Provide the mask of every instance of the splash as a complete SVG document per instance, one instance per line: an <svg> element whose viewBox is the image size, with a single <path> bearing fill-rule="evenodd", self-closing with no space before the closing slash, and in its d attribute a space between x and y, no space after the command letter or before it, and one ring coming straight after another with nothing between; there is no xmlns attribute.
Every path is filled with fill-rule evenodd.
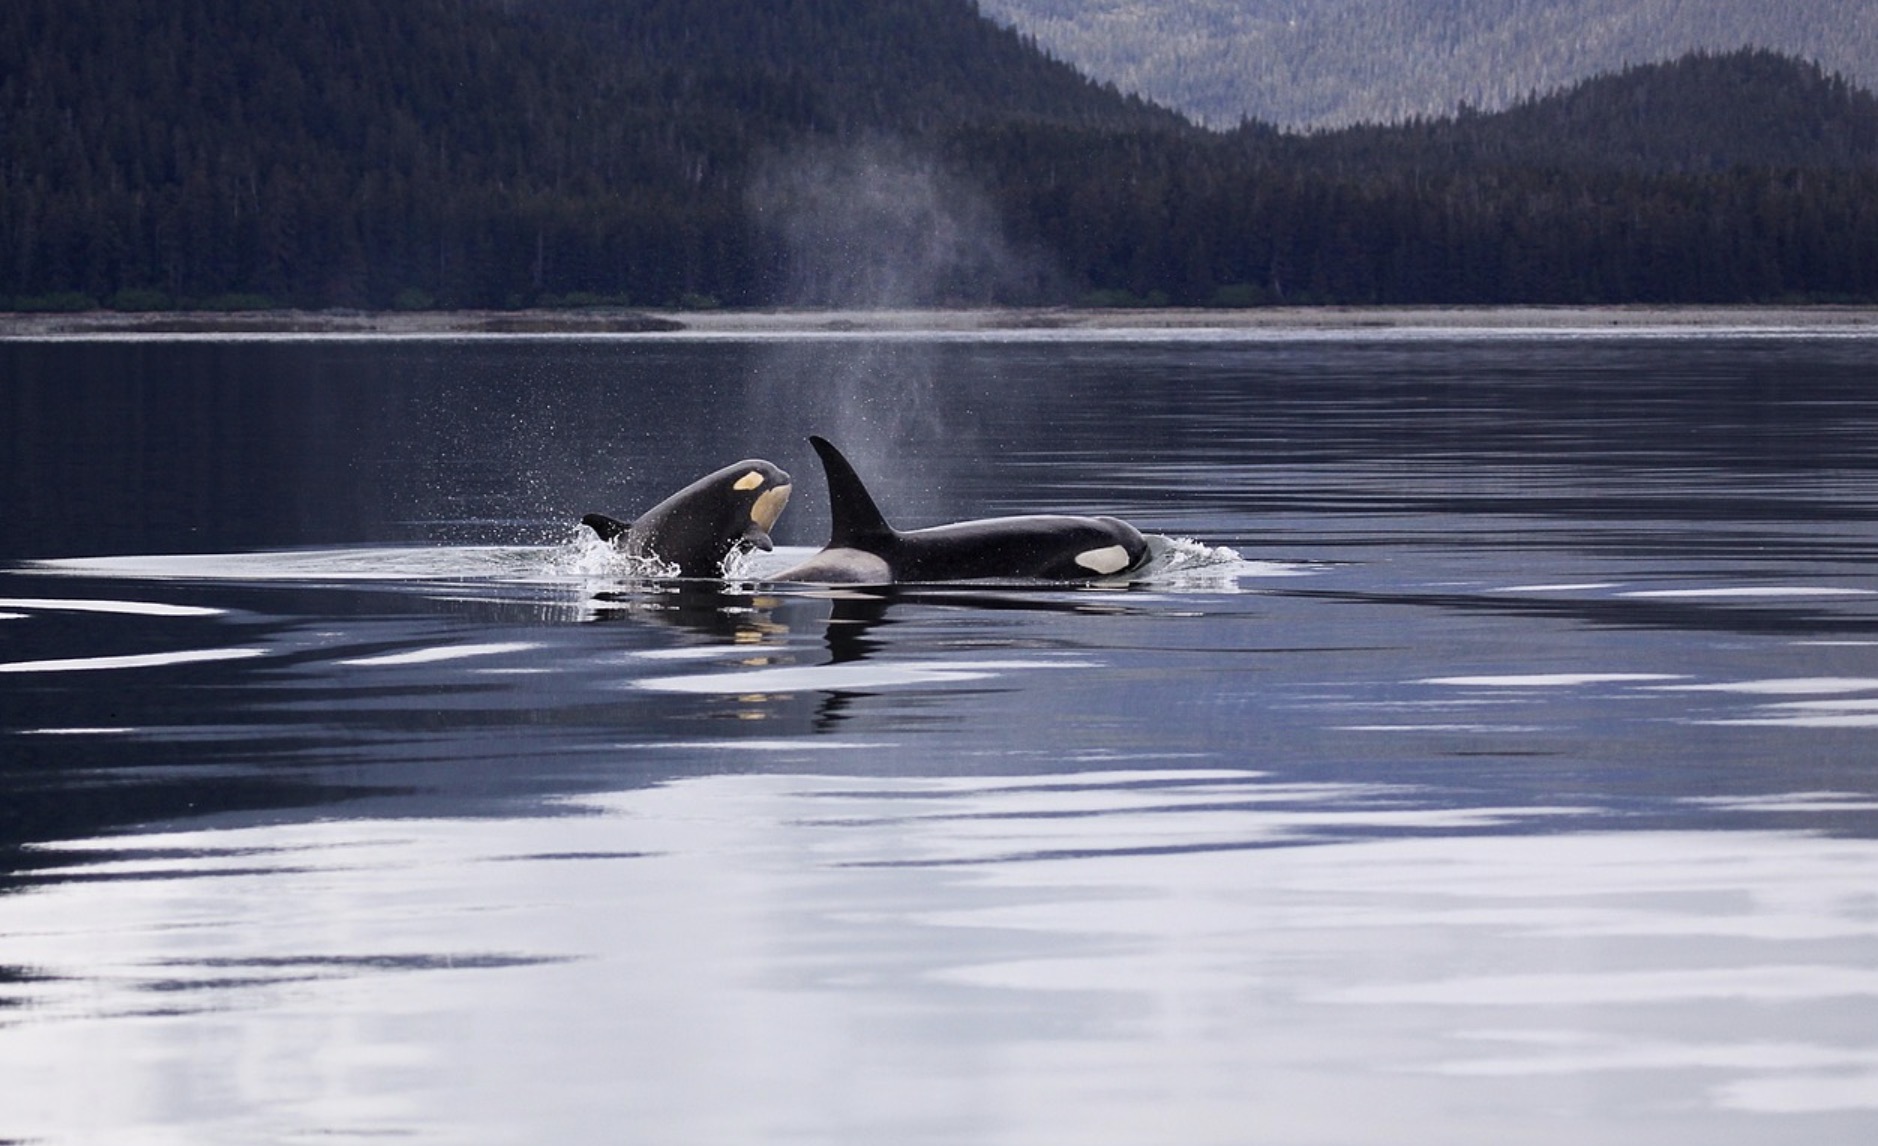
<svg viewBox="0 0 1878 1146"><path fill-rule="evenodd" d="M583 581L623 580L628 581L670 579L680 575L677 566L663 562L654 556L630 554L581 527L563 542L547 551L548 565L558 574Z"/></svg>
<svg viewBox="0 0 1878 1146"><path fill-rule="evenodd" d="M1162 572L1177 573L1248 564L1236 549L1224 546L1210 546L1192 538L1171 538L1149 534L1150 547L1154 554L1153 560Z"/></svg>
<svg viewBox="0 0 1878 1146"><path fill-rule="evenodd" d="M1148 565L1130 577L1132 581L1165 591L1186 592L1235 593L1239 591L1239 578L1251 571L1250 566L1237 551L1228 547L1213 547L1189 538L1172 538L1149 533L1146 537L1151 555Z"/></svg>

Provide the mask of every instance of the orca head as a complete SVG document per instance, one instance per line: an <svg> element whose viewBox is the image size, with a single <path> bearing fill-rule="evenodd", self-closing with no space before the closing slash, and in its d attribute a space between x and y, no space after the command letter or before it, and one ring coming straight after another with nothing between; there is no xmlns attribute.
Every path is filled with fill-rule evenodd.
<svg viewBox="0 0 1878 1146"><path fill-rule="evenodd" d="M753 459L728 468L743 471L731 485L733 507L731 511L733 526L739 514L742 518L742 530L737 536L741 543L766 551L773 549L773 541L769 535L787 504L792 491L791 479L787 473L767 461Z"/></svg>
<svg viewBox="0 0 1878 1146"><path fill-rule="evenodd" d="M722 468L684 487L639 516L628 526L595 513L582 520L605 540L618 540L629 553L675 567L682 577L713 578L721 576L723 562L733 551L774 548L770 533L788 502L792 487L788 473L762 459L747 459Z"/></svg>

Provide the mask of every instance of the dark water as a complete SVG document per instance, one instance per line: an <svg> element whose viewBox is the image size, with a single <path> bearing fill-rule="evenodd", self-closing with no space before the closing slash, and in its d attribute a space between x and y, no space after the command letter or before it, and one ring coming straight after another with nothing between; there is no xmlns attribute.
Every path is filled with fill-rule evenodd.
<svg viewBox="0 0 1878 1146"><path fill-rule="evenodd" d="M1878 343L1859 337L1490 335L1028 337L9 343L0 354L0 926L0 1141L238 1142L408 1138L428 1142L1853 1142L1878 1128ZM763 580L821 542L828 516L808 432L842 444L902 525L1023 511L1114 512L1171 541L1146 578L1104 587L969 585L841 595ZM644 583L568 525L593 508L627 516L709 469L756 454L796 475L778 542L725 588Z"/></svg>

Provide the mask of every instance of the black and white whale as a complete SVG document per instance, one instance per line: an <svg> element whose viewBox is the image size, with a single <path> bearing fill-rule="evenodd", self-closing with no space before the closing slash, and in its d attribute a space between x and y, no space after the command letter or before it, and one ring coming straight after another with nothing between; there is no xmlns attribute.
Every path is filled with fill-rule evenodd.
<svg viewBox="0 0 1878 1146"><path fill-rule="evenodd" d="M840 451L823 437L810 436L827 478L833 522L828 545L802 564L772 576L771 580L828 583L888 584L894 582L930 582L993 578L1083 580L1114 576L1138 569L1151 558L1148 543L1135 527L1112 517L1037 515L991 518L905 531L890 526L858 475Z"/></svg>
<svg viewBox="0 0 1878 1146"><path fill-rule="evenodd" d="M769 533L785 507L792 489L789 474L763 459L746 459L711 473L676 492L629 523L598 513L585 514L581 523L629 555L675 568L678 576L690 578L720 578L724 562L732 552L774 548Z"/></svg>

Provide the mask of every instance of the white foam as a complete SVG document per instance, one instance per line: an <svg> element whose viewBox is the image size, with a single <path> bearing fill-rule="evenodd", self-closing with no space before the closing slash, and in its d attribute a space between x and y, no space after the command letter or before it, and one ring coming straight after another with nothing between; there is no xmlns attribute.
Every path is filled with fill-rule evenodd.
<svg viewBox="0 0 1878 1146"><path fill-rule="evenodd" d="M267 655L267 650L255 648L220 648L126 655L0 663L0 673L92 671L162 667L199 663L245 659Z"/></svg>
<svg viewBox="0 0 1878 1146"><path fill-rule="evenodd" d="M0 598L0 608L135 615L161 617L198 617L224 615L225 609L151 602L102 599L18 598Z"/></svg>
<svg viewBox="0 0 1878 1146"><path fill-rule="evenodd" d="M643 679L633 682L633 688L657 692L734 695L903 687L958 683L992 678L1009 671L1079 667L1083 662L1028 660L929 662L890 664L866 662L760 668L743 671Z"/></svg>
<svg viewBox="0 0 1878 1146"><path fill-rule="evenodd" d="M338 664L348 666L388 666L425 664L526 651L546 647L537 642L495 642L479 644L433 647L402 652L341 660Z"/></svg>
<svg viewBox="0 0 1878 1146"><path fill-rule="evenodd" d="M1846 597L1878 595L1878 591L1845 587L1809 586L1737 586L1732 587L1649 590L1632 590L1619 595L1624 597L1643 599L1766 599L1828 597Z"/></svg>
<svg viewBox="0 0 1878 1146"><path fill-rule="evenodd" d="M1485 675L1424 678L1415 683L1461 687L1518 688L1546 688L1575 687L1596 684L1656 682L1683 679L1677 675L1641 673L1551 673L1541 674Z"/></svg>
<svg viewBox="0 0 1878 1146"><path fill-rule="evenodd" d="M1823 791L1736 797L1686 797L1683 802L1724 810L1746 812L1804 813L1878 810L1878 803L1861 794Z"/></svg>
<svg viewBox="0 0 1878 1146"><path fill-rule="evenodd" d="M1878 712L1878 697L1854 697L1836 699L1782 702L1768 706L1774 709L1825 712Z"/></svg>
<svg viewBox="0 0 1878 1146"><path fill-rule="evenodd" d="M1545 593L1591 591L1615 588L1618 582L1577 582L1571 583L1525 585L1503 587L1493 591L1504 593Z"/></svg>
<svg viewBox="0 0 1878 1146"><path fill-rule="evenodd" d="M1530 725L1505 725L1454 723L1436 724L1377 724L1337 726L1340 731L1386 733L1418 732L1435 733L1490 734L1494 733L1511 734L1527 734L1545 731L1542 726Z"/></svg>
<svg viewBox="0 0 1878 1146"><path fill-rule="evenodd" d="M611 547L595 541L587 546L384 546L221 554L142 555L38 561L33 566L42 572L149 580L293 582L468 581L562 583L600 576L615 577L634 573L634 563Z"/></svg>
<svg viewBox="0 0 1878 1146"><path fill-rule="evenodd" d="M1731 682L1661 686L1667 691L1717 692L1768 695L1820 695L1867 691L1878 691L1878 678L1834 677L1814 677L1810 678L1781 678Z"/></svg>
<svg viewBox="0 0 1878 1146"><path fill-rule="evenodd" d="M1690 722L1707 726L1736 727L1780 727L1822 729L1849 729L1878 728L1878 712L1851 714L1796 714L1788 715L1772 714L1735 718L1696 721Z"/></svg>
<svg viewBox="0 0 1878 1146"><path fill-rule="evenodd" d="M826 751L886 751L898 746L893 742L842 741L817 738L789 739L750 739L686 741L683 746L688 749L734 751L757 753L818 753ZM622 744L622 748L641 746Z"/></svg>

